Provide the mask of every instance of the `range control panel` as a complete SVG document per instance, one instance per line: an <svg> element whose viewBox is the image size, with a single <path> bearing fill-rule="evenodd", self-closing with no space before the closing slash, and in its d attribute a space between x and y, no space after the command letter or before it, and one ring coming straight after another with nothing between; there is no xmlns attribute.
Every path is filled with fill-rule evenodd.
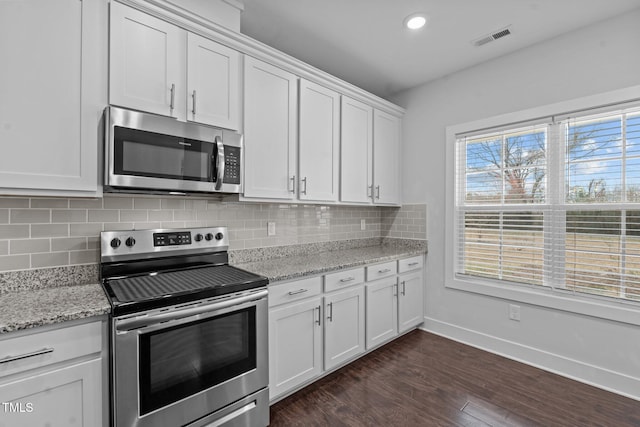
<svg viewBox="0 0 640 427"><path fill-rule="evenodd" d="M188 229L161 229L139 230L109 231L101 232L101 262L148 258L185 253L196 253L203 250L220 252L228 250L229 243L227 229L226 227L201 227Z"/></svg>

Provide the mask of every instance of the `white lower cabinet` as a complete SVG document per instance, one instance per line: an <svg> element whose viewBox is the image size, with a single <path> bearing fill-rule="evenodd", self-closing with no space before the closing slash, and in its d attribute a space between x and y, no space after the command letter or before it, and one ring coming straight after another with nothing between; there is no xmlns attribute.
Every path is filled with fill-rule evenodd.
<svg viewBox="0 0 640 427"><path fill-rule="evenodd" d="M4 334L0 337L0 401L3 405L0 409L0 427L25 425L42 426L78 426L93 427L107 424L106 402L108 401L108 392L106 380L103 376L106 371L103 340L104 321L96 321L72 326L39 328L31 330Z"/></svg>
<svg viewBox="0 0 640 427"><path fill-rule="evenodd" d="M320 296L299 302L290 303L278 308L269 310L269 349L270 367L269 377L270 398L272 399L318 376L322 371L322 337L321 314L322 300Z"/></svg>
<svg viewBox="0 0 640 427"><path fill-rule="evenodd" d="M269 338L270 400L274 402L342 365L350 362L368 351L393 339L399 334L415 327L423 321L422 256L409 258L317 276L287 282L273 283L269 286Z"/></svg>
<svg viewBox="0 0 640 427"><path fill-rule="evenodd" d="M373 348L389 340L398 334L397 309L398 305L397 298L397 278L394 276L390 278L377 280L366 285L367 310L366 311L366 345L367 349Z"/></svg>
<svg viewBox="0 0 640 427"><path fill-rule="evenodd" d="M324 297L325 311L325 318L324 367L326 371L351 359L365 351L365 298L364 287L361 285L353 288L328 294Z"/></svg>

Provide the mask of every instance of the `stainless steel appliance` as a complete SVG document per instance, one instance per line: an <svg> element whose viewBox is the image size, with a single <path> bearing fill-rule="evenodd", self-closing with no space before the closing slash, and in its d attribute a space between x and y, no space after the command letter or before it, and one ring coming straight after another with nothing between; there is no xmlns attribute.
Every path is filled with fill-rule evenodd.
<svg viewBox="0 0 640 427"><path fill-rule="evenodd" d="M112 306L111 323L111 361L112 421L115 426L161 427L192 426L264 426L269 424L267 313L267 278L228 265L228 234L225 226L187 229L167 229L101 232L101 282Z"/></svg>
<svg viewBox="0 0 640 427"><path fill-rule="evenodd" d="M129 192L185 194L195 192L218 193L242 193L242 136L236 132L193 123L181 122L171 118L108 106L105 110L105 192Z"/></svg>

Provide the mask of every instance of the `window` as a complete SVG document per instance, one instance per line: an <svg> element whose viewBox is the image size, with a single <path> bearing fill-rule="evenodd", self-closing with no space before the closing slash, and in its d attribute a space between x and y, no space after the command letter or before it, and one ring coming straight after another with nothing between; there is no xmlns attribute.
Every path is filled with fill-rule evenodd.
<svg viewBox="0 0 640 427"><path fill-rule="evenodd" d="M580 113L562 117L550 117L530 124L505 127L487 131L456 135L455 260L453 266L456 276L511 287L521 285L565 292L596 295L628 301L640 301L640 107L595 114Z"/></svg>

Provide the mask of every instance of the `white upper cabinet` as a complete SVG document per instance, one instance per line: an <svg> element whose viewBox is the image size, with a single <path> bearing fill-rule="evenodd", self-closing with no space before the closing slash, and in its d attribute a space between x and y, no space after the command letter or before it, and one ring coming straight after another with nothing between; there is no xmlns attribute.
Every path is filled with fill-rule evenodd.
<svg viewBox="0 0 640 427"><path fill-rule="evenodd" d="M24 0L20 1L0 1L0 147L0 194L36 195L95 196L98 190L98 144L100 132L99 122L106 102L107 36L107 10L105 2L94 0Z"/></svg>
<svg viewBox="0 0 640 427"><path fill-rule="evenodd" d="M177 26L120 3L111 2L110 62L110 104L138 110L235 130L239 129L239 53L216 42L186 31Z"/></svg>
<svg viewBox="0 0 640 427"><path fill-rule="evenodd" d="M317 201L337 201L339 188L339 170L340 94L311 82L301 79L300 84L299 154L299 199Z"/></svg>
<svg viewBox="0 0 640 427"><path fill-rule="evenodd" d="M116 2L111 2L110 43L110 104L173 117L184 120L186 116L186 92L185 83L186 60L185 56L186 32L178 27L140 11Z"/></svg>
<svg viewBox="0 0 640 427"><path fill-rule="evenodd" d="M342 95L341 110L341 140L340 179L340 202L367 203L372 203L373 135L373 108L363 103Z"/></svg>
<svg viewBox="0 0 640 427"><path fill-rule="evenodd" d="M238 129L239 117L239 52L192 33L188 33L187 66L187 91L188 107L187 116L188 120L231 129Z"/></svg>
<svg viewBox="0 0 640 427"><path fill-rule="evenodd" d="M283 70L247 56L244 62L244 153L245 160L244 173L244 197L249 198L259 198L289 200L296 198L297 136L297 106L298 92L296 76Z"/></svg>
<svg viewBox="0 0 640 427"><path fill-rule="evenodd" d="M374 177L373 181L374 185L374 203L379 204L400 204L399 150L401 149L400 143L401 131L401 119L397 117L378 110L374 110L374 133L373 131L374 161L373 166Z"/></svg>

